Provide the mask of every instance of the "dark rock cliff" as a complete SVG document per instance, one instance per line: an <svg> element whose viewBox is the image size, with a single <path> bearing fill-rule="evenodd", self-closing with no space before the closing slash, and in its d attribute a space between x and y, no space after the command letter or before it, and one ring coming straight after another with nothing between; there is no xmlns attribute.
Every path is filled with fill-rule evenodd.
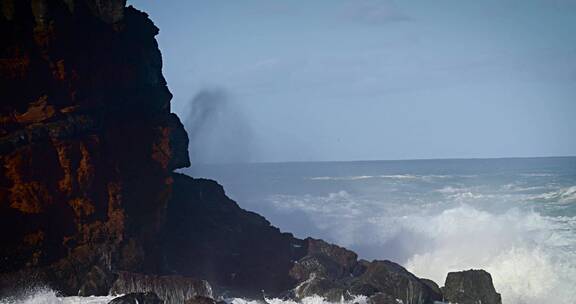
<svg viewBox="0 0 576 304"><path fill-rule="evenodd" d="M0 165L0 271L4 273L27 268L34 268L61 263L57 270L49 272L67 293L77 292L82 281L79 275L90 271L92 267L128 269L134 271L157 271L159 251L157 237L164 220L165 209L172 192L171 170L189 165L186 134L177 116L170 113L170 93L161 72L162 62L155 38L158 30L145 14L131 7L125 7L125 1L108 0L62 1L34 0L30 1L2 0L0 23Z"/></svg>
<svg viewBox="0 0 576 304"><path fill-rule="evenodd" d="M162 61L155 38L158 30L145 14L125 4L123 0L3 0L0 9L0 203L0 291L13 290L35 282L52 287L65 295L102 295L111 292L141 292L132 297L149 297L144 292L154 291L165 301L180 302L187 297L210 297L211 286L189 277L209 281L218 291L253 297L282 295L298 298L318 294L337 300L355 294L369 295L371 303L392 303L399 299L407 303L431 303L442 298L440 289L431 281L418 278L397 264L387 261L358 261L356 253L320 240L295 238L290 234L281 232L260 215L241 209L216 182L173 173L174 169L189 166L187 135L177 116L170 112L170 93L161 72Z"/></svg>

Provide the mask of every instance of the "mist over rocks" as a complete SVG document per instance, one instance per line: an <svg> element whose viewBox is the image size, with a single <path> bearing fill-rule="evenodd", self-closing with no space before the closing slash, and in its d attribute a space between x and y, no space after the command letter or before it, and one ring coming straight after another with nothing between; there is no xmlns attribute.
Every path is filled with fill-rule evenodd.
<svg viewBox="0 0 576 304"><path fill-rule="evenodd" d="M230 93L223 88L203 88L193 97L190 103L190 110L184 120L185 128L187 130L190 141L189 148L190 157L193 163L235 163L251 161L257 150L251 127L240 106L234 100Z"/></svg>

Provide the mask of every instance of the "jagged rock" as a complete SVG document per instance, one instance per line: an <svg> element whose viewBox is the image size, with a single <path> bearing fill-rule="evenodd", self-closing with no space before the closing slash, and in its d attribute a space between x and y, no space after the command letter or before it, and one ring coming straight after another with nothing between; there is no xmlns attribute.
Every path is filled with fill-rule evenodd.
<svg viewBox="0 0 576 304"><path fill-rule="evenodd" d="M405 303L429 303L442 300L442 295L435 292L418 278L401 266L395 263L388 261L374 261L367 265L365 272L361 274L358 278L354 280L354 285L358 284L369 285L373 287L377 290L396 299L400 299Z"/></svg>
<svg viewBox="0 0 576 304"><path fill-rule="evenodd" d="M210 298L213 296L211 287L206 281L193 279L175 275L171 276L162 276L148 275L125 272L120 272L110 291L110 294L121 294L134 293L151 292L155 294L167 304L177 304L182 303L188 299L198 296Z"/></svg>
<svg viewBox="0 0 576 304"><path fill-rule="evenodd" d="M349 275L354 268L357 262L357 255L353 252L344 248L328 243L322 240L308 238L305 240L307 253L305 257L299 260L290 271L290 275L298 281L307 280L313 273L319 277L323 277L335 280Z"/></svg>
<svg viewBox="0 0 576 304"><path fill-rule="evenodd" d="M156 294L152 292L147 292L143 293L130 293L113 299L107 304L165 304Z"/></svg>
<svg viewBox="0 0 576 304"><path fill-rule="evenodd" d="M110 288L116 279L116 276L109 271L97 265L94 265L84 278L84 282L82 283L78 292L78 296L103 296L108 295Z"/></svg>
<svg viewBox="0 0 576 304"><path fill-rule="evenodd" d="M445 301L462 304L475 304L479 303L486 304L501 304L502 302L500 294L495 291L491 275L487 272L483 270L468 270L466 271L448 273L446 280L445 285L442 289Z"/></svg>
<svg viewBox="0 0 576 304"><path fill-rule="evenodd" d="M339 302L346 293L345 285L341 284L336 281L319 276L312 272L309 279L299 284L294 290L294 294L296 298L301 300L306 297L317 295L321 296L332 302Z"/></svg>

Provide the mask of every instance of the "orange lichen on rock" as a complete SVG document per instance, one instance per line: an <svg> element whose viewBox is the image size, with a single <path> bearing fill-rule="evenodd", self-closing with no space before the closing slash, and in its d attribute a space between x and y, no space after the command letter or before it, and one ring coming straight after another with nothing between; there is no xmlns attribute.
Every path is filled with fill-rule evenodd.
<svg viewBox="0 0 576 304"><path fill-rule="evenodd" d="M19 123L27 123L40 122L45 120L53 116L55 112L54 107L47 103L47 94L39 97L36 101L30 103L29 107L25 113L14 115Z"/></svg>
<svg viewBox="0 0 576 304"><path fill-rule="evenodd" d="M145 259L144 253L157 240L171 191L171 170L188 165L186 134L176 115L170 113L170 94L162 74L162 61L155 38L159 31L145 14L125 5L125 0L111 0L104 6L93 0L74 2L71 9L70 0L41 1L6 1L0 15L0 97L3 101L0 107L0 257L0 273L31 267L56 267L63 280L61 290L77 292L81 283L80 275L98 265L155 268L160 261L156 257Z"/></svg>

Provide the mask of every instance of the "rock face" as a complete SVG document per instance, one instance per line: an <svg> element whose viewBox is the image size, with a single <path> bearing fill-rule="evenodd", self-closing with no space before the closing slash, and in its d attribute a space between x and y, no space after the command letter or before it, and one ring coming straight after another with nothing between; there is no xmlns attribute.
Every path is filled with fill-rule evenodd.
<svg viewBox="0 0 576 304"><path fill-rule="evenodd" d="M305 255L304 241L294 238L290 233L282 233L261 216L244 210L226 196L223 187L211 180L196 179L180 174L173 174L174 193L168 205L166 223L161 246L164 250L165 271L169 273L176 273L208 280L213 286L230 290L245 296L262 296L262 289L266 293L275 294L292 288L297 281L288 275L294 260Z"/></svg>
<svg viewBox="0 0 576 304"><path fill-rule="evenodd" d="M450 272L446 279L445 286L442 288L445 301L452 303L467 304L475 304L479 303L486 304L501 304L502 302L500 294L495 291L491 275L487 272L483 270L466 270L468 271L454 272Z"/></svg>
<svg viewBox="0 0 576 304"><path fill-rule="evenodd" d="M2 2L0 24L0 162L0 273L33 268L54 287L70 295L80 291L99 294L107 288L100 286L81 286L87 273L91 278L106 277L110 270L159 271L157 239L172 190L171 170L189 165L187 150L187 136L177 116L170 113L170 93L161 72L162 61L154 36L159 32L145 14L125 5L123 0L7 0Z"/></svg>

